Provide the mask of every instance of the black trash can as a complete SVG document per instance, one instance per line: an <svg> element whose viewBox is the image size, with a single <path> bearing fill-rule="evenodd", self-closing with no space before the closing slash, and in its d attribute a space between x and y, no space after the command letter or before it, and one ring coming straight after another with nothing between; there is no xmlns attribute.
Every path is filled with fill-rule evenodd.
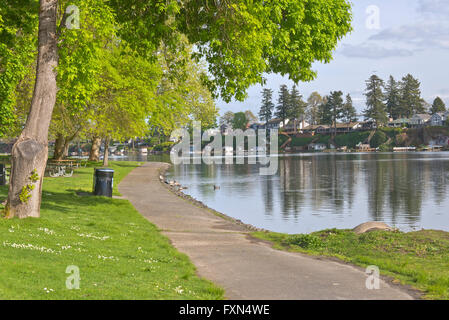
<svg viewBox="0 0 449 320"><path fill-rule="evenodd" d="M93 192L95 196L101 196L112 197L113 183L113 181L114 169L100 168L99 169L95 169L94 175Z"/></svg>
<svg viewBox="0 0 449 320"><path fill-rule="evenodd" d="M6 186L6 167L5 165L0 163L0 185L4 186L5 184Z"/></svg>

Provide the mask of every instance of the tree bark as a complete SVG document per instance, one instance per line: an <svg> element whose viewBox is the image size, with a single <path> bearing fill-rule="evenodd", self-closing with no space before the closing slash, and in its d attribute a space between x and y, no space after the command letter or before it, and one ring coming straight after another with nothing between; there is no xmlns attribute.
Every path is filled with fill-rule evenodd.
<svg viewBox="0 0 449 320"><path fill-rule="evenodd" d="M63 158L67 158L69 155L69 148L70 144L72 141L71 139L67 138L66 138L64 143L63 152Z"/></svg>
<svg viewBox="0 0 449 320"><path fill-rule="evenodd" d="M40 0L38 46L38 56L36 72L36 79L30 111L24 129L12 149L12 167L8 198L6 209L6 217L13 218L40 217L40 210L43 178L45 171L48 155L48 131L54 106L56 101L57 87L56 80L57 76L56 71L58 64L57 31L57 16L58 0Z"/></svg>
<svg viewBox="0 0 449 320"><path fill-rule="evenodd" d="M101 138L99 137L94 137L92 140L92 144L89 157L89 161L94 161L98 162L100 158L100 154Z"/></svg>
<svg viewBox="0 0 449 320"><path fill-rule="evenodd" d="M63 135L62 134L58 134L55 143L53 159L56 160L61 160L63 159L64 151L65 140Z"/></svg>
<svg viewBox="0 0 449 320"><path fill-rule="evenodd" d="M110 139L108 136L106 139L105 137L104 148L104 153L103 162L103 166L108 167L109 148L109 145Z"/></svg>

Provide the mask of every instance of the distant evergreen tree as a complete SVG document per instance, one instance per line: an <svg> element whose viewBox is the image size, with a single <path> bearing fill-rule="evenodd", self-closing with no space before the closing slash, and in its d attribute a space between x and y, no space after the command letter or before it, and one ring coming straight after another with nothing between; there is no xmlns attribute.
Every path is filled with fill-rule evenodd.
<svg viewBox="0 0 449 320"><path fill-rule="evenodd" d="M295 126L294 130L296 131L297 129L297 125L298 121L300 121L304 120L304 116L305 112L306 104L303 100L302 97L296 87L296 85L294 85L290 93L290 102L288 112L288 117L294 119L294 126Z"/></svg>
<svg viewBox="0 0 449 320"><path fill-rule="evenodd" d="M272 98L273 92L271 89L265 88L262 93L263 98L262 99L262 105L259 112L259 117L260 121L262 121L266 123L272 119L274 107L275 107L272 101Z"/></svg>
<svg viewBox="0 0 449 320"><path fill-rule="evenodd" d="M336 132L336 128L338 120L342 119L343 109L344 106L343 101L343 92L341 91L334 91L330 93L330 94L328 102L330 104L332 121L332 125L333 125L335 129L334 133Z"/></svg>
<svg viewBox="0 0 449 320"><path fill-rule="evenodd" d="M317 92L313 92L309 97L307 101L306 119L308 123L312 125L316 125L320 122L319 115L319 106L323 103L323 99L319 93Z"/></svg>
<svg viewBox="0 0 449 320"><path fill-rule="evenodd" d="M445 104L441 98L439 97L437 97L434 101L431 108L431 113L434 114L440 112L446 112L446 108Z"/></svg>
<svg viewBox="0 0 449 320"><path fill-rule="evenodd" d="M329 96L325 96L322 103L318 106L318 114L319 124L326 125L332 125L332 106L330 102Z"/></svg>
<svg viewBox="0 0 449 320"><path fill-rule="evenodd" d="M343 93L340 91L335 91L330 93L330 95L326 96L323 103L319 106L319 116L321 124L330 125L336 125L338 118L340 120L343 107L343 97L342 99Z"/></svg>
<svg viewBox="0 0 449 320"><path fill-rule="evenodd" d="M347 123L349 123L357 121L357 116L356 109L354 108L352 99L350 95L351 94L347 94L345 103L344 104L342 110L342 119Z"/></svg>
<svg viewBox="0 0 449 320"><path fill-rule="evenodd" d="M280 119L282 120L284 127L285 125L285 121L288 117L289 115L290 103L290 94L287 86L285 85L281 85L279 93L278 102L278 103L276 107L276 111L275 116Z"/></svg>
<svg viewBox="0 0 449 320"><path fill-rule="evenodd" d="M409 74L402 79L400 90L400 96L401 94L400 103L400 112L402 117L411 117L415 114L420 114L425 113L425 103L421 96L420 83L416 78Z"/></svg>
<svg viewBox="0 0 449 320"><path fill-rule="evenodd" d="M364 111L365 119L371 119L375 121L377 125L384 124L388 121L386 107L384 103L385 98L383 91L384 85L384 81L376 75L372 75L366 82L366 88L365 95L367 99L366 102L367 107Z"/></svg>
<svg viewBox="0 0 449 320"><path fill-rule="evenodd" d="M400 104L401 98L401 94L399 86L399 83L395 80L393 76L390 76L389 80L385 88L386 107L387 111L389 117L395 120L399 118L401 115L401 109L400 111L401 106Z"/></svg>

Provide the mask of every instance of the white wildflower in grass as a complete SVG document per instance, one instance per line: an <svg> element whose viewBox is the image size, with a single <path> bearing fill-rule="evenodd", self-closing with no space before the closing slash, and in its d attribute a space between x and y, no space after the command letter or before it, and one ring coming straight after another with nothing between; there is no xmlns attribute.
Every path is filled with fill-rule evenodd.
<svg viewBox="0 0 449 320"><path fill-rule="evenodd" d="M20 227L19 225L13 226L15 225L11 225L8 230L10 233L16 232L15 231L15 229L19 229Z"/></svg>
<svg viewBox="0 0 449 320"><path fill-rule="evenodd" d="M71 229L75 231L80 231L80 228L77 226L72 226Z"/></svg>
<svg viewBox="0 0 449 320"><path fill-rule="evenodd" d="M178 294L182 294L184 291L181 286L179 286L175 288L175 290Z"/></svg>
<svg viewBox="0 0 449 320"><path fill-rule="evenodd" d="M119 259L113 256L107 257L108 256L98 255L98 259L105 260L111 260L118 261Z"/></svg>
<svg viewBox="0 0 449 320"><path fill-rule="evenodd" d="M160 261L155 259L150 258L148 259L143 260L144 263L152 264L153 263L157 263Z"/></svg>
<svg viewBox="0 0 449 320"><path fill-rule="evenodd" d="M54 290L50 288L49 289L45 288L44 287L44 291L47 293L53 292Z"/></svg>
<svg viewBox="0 0 449 320"><path fill-rule="evenodd" d="M39 231L43 231L45 233L49 235L54 235L55 233L54 231L47 228L38 228Z"/></svg>
<svg viewBox="0 0 449 320"><path fill-rule="evenodd" d="M81 237L94 239L102 241L104 241L110 238L110 236L103 236L103 237L92 235L94 234L82 233L78 233L77 235Z"/></svg>
<svg viewBox="0 0 449 320"><path fill-rule="evenodd" d="M39 246L32 244L23 244L11 243L7 241L4 241L3 244L4 247L8 247L22 249L34 250L39 251L45 253L59 254L61 253L60 251L56 251L50 248L47 248L43 246Z"/></svg>

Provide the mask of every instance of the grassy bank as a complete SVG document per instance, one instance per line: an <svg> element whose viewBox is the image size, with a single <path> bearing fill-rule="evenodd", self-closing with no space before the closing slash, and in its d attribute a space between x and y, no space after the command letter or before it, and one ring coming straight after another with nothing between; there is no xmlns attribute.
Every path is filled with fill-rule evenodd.
<svg viewBox="0 0 449 320"><path fill-rule="evenodd" d="M313 233L309 235L289 235L285 234L257 232L252 234L257 238L271 241L277 249L301 252L314 255L337 257L342 260L361 266L375 265L379 267L381 274L391 276L404 284L408 284L425 292L425 297L431 299L449 299L449 232L426 230L407 233L378 231L357 235L349 230L340 230L332 229Z"/></svg>
<svg viewBox="0 0 449 320"><path fill-rule="evenodd" d="M179 253L158 230L138 213L128 201L85 195L92 190L92 180L93 168L83 168L76 171L72 178L46 178L44 184L41 219L10 220L0 219L0 299L223 299L223 290L196 276L194 267L185 255ZM117 188L118 182L137 166L137 163L117 162L110 166L115 170L114 193L118 195ZM71 265L79 266L81 281L79 290L67 290L66 285L67 274L65 269ZM7 187L0 187L0 203L6 198Z"/></svg>

